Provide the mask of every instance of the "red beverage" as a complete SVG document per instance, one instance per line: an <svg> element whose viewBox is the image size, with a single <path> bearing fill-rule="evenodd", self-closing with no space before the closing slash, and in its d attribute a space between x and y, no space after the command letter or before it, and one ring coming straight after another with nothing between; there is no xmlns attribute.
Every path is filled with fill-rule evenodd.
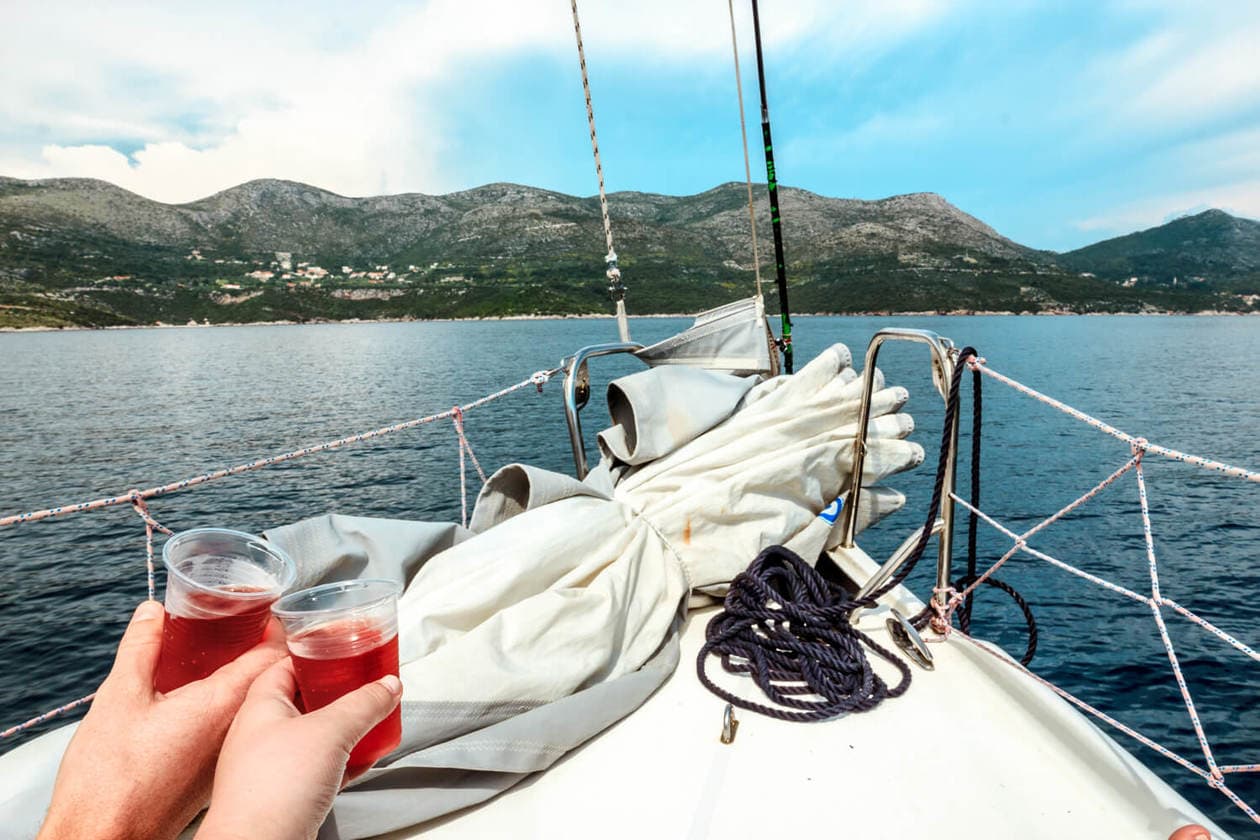
<svg viewBox="0 0 1260 840"><path fill-rule="evenodd" d="M182 601L183 610L202 617L166 614L163 629L163 639L154 685L159 692L167 692L193 681L207 677L221 666L235 659L261 641L270 617L271 599L241 601L226 594L232 592L257 592L266 591L258 587L225 587L223 596L207 592L188 592Z"/></svg>
<svg viewBox="0 0 1260 840"><path fill-rule="evenodd" d="M307 712L321 708L353 690L388 674L399 675L399 653L397 632L393 631L388 639L382 639L382 631L377 622L352 618L320 625L289 638L288 643L304 708ZM396 707L390 715L366 734L352 750L347 767L353 771L369 767L396 748L401 740L401 707Z"/></svg>

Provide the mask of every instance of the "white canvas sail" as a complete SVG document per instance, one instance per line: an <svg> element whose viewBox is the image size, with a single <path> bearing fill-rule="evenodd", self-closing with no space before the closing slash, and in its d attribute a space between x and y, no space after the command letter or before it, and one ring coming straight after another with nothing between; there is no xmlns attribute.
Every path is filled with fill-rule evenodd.
<svg viewBox="0 0 1260 840"><path fill-rule="evenodd" d="M742 374L774 375L778 373L777 354L771 351L773 336L766 325L764 300L759 296L724 305L699 314L690 328L676 335L638 351L636 355L651 366L672 365L687 365Z"/></svg>

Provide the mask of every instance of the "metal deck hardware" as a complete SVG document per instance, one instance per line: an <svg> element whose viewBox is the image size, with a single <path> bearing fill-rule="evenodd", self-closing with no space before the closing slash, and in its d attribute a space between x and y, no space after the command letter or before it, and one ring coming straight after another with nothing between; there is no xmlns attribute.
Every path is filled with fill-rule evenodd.
<svg viewBox="0 0 1260 840"><path fill-rule="evenodd" d="M944 400L948 403L949 387L957 357L957 349L951 340L928 330L901 328L885 328L875 334L868 345L864 366L865 385L863 390L858 434L854 444L854 454L850 480L850 495L842 512L840 546L850 548L854 546L858 511L874 382L873 374L880 348L887 341L903 341L927 344L931 353L933 382ZM939 518L932 532L939 535L939 549L937 569L937 588L943 593L951 584L952 539L954 528L954 502L951 495L954 491L959 423L956 415L950 435L950 442ZM874 591L903 563L920 536L917 532L907 540L861 590L862 595ZM947 595L937 594L943 605Z"/></svg>
<svg viewBox="0 0 1260 840"><path fill-rule="evenodd" d="M586 363L590 358L625 353L633 354L644 347L640 344L631 342L590 345L580 349L572 356L562 360L561 366L565 374L563 395L566 418L573 454L576 478L584 479L589 471L580 420L580 412L590 398L589 372Z"/></svg>

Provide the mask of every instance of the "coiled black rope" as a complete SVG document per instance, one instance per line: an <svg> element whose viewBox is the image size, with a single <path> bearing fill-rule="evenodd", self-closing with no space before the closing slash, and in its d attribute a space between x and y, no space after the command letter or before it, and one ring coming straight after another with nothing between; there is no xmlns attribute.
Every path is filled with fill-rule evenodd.
<svg viewBox="0 0 1260 840"><path fill-rule="evenodd" d="M745 572L734 578L722 609L706 627L706 640L697 657L697 671L700 681L712 692L736 706L787 721L817 721L872 708L885 699L903 694L911 683L911 670L902 660L851 624L848 616L862 604L849 598L843 587L829 581L795 553L781 546L772 546L762 551ZM706 660L711 653L718 655L726 672L749 675L770 700L782 708L748 700L715 684L706 673ZM891 688L872 668L863 646L892 664L901 672L902 680Z"/></svg>
<svg viewBox="0 0 1260 840"><path fill-rule="evenodd" d="M850 624L853 609L874 607L880 597L903 583L917 565L931 539L943 496L963 369L977 354L972 346L961 350L950 381L935 480L926 520L911 556L884 585L863 599L851 599L842 586L827 579L796 554L781 546L772 546L761 552L748 569L733 580L722 609L706 627L706 640L697 657L697 674L703 686L735 706L787 721L818 721L848 712L869 710L888 698L901 696L911 684L911 670L901 659ZM715 684L705 672L709 654L718 655L726 672L748 675L776 707L745 699ZM971 504L979 506L982 408L980 373L973 370L973 432L971 452ZM1029 631L1029 644L1021 661L1027 666L1037 649L1037 627L1029 605L1014 588L992 576L983 582L1009 594L1023 612ZM977 516L971 513L968 528L968 572L952 584L958 592L977 581ZM892 688L873 670L863 646L895 666L903 677ZM972 595L960 607L960 630L970 632ZM933 614L930 605L911 620L917 628L925 627Z"/></svg>

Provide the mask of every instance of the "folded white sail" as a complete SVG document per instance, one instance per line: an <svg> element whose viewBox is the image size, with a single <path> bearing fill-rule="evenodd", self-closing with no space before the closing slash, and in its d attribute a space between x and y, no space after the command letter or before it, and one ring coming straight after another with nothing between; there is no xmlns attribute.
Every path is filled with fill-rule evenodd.
<svg viewBox="0 0 1260 840"><path fill-rule="evenodd" d="M636 355L651 366L672 365L685 365L745 374L778 374L777 355L772 349L773 337L766 324L763 298L758 296L724 305L699 314L690 328L676 335L638 351Z"/></svg>

